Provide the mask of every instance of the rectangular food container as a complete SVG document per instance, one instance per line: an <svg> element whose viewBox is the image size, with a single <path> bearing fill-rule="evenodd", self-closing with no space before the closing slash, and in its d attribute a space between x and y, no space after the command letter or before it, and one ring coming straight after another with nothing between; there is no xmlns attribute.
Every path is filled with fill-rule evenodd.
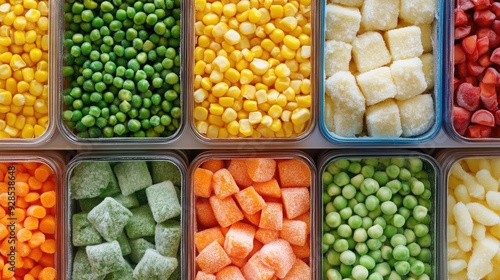
<svg viewBox="0 0 500 280"><path fill-rule="evenodd" d="M242 153L233 151L213 152L208 151L198 155L190 165L187 201L189 208L187 233L188 279L193 279L210 274L233 279L240 277L258 277L254 279L270 279L273 275L281 278L285 276L297 279L317 279L316 209L318 196L315 184L315 166L310 157L299 151Z"/></svg>
<svg viewBox="0 0 500 280"><path fill-rule="evenodd" d="M66 191L63 186L64 162L63 158L60 154L48 152L23 153L19 152L4 152L0 157L0 168L2 207L2 252L5 265L3 269L3 278L14 277L22 279L29 274L35 277L42 274L47 277L58 275L58 278L65 273L66 266L63 260L66 259L64 225L66 214L63 207Z"/></svg>
<svg viewBox="0 0 500 280"><path fill-rule="evenodd" d="M440 187L441 179L440 169L434 159L427 155L413 151L397 150L382 152L365 151L327 152L318 159L318 184L322 185L322 203L318 215L322 224L317 238L322 240L322 251L319 258L322 268L322 279L353 278L365 276L377 279L408 277L413 274L415 279L444 279L445 262L443 262L442 245L444 236L442 224L442 192Z"/></svg>
<svg viewBox="0 0 500 280"><path fill-rule="evenodd" d="M59 63L58 55L59 51L58 36L59 29L58 20L60 14L55 1L41 0L29 2L23 6L7 2L0 5L0 37L2 41L0 48L0 147L12 148L27 147L39 147L47 143L55 132L57 112L58 76ZM13 12L16 6L16 13Z"/></svg>
<svg viewBox="0 0 500 280"><path fill-rule="evenodd" d="M99 2L78 0L80 1L65 1L63 7L62 54L63 58L62 75L62 89L58 99L60 110L58 122L61 133L71 142L77 144L88 144L111 145L116 143L145 144L167 144L177 139L183 129L184 113L184 45L182 38L184 31L184 1L176 0L156 1L148 3L122 0Z"/></svg>
<svg viewBox="0 0 500 280"><path fill-rule="evenodd" d="M370 145L375 143L383 145L402 144L417 144L425 142L435 137L441 126L442 78L443 38L443 27L448 20L444 13L447 1L400 1L384 1L380 0L356 1L330 0L322 2L321 27L321 49L319 66L320 70L319 125L323 136L329 141L336 144ZM424 5L435 5L435 9L430 9ZM407 42L412 42L405 46L401 45Z"/></svg>
<svg viewBox="0 0 500 280"><path fill-rule="evenodd" d="M497 86L497 75L498 64L493 56L500 40L496 30L497 24L488 24L489 19L485 18L491 14L495 18L495 5L499 5L495 1L491 7L474 14L475 8L474 3L480 4L483 2L459 1L454 0L447 3L445 16L447 20L445 28L445 56L443 67L448 78L444 84L444 99L445 111L444 120L446 131L452 138L461 143L497 143L500 136L498 113ZM485 23L476 24L476 20ZM472 36L476 36L474 41Z"/></svg>
<svg viewBox="0 0 500 280"><path fill-rule="evenodd" d="M447 221L444 231L446 236L442 244L444 258L443 262L448 264L444 274L449 279L475 278L480 279L498 279L500 272L496 264L499 260L498 255L492 254L498 251L499 238L497 229L496 220L500 220L497 209L495 205L498 201L498 180L500 172L500 152L490 149L461 150L453 149L441 152L436 158L442 166L443 174L442 179L444 190L447 195L446 201L441 205L446 205L447 212L442 219ZM489 249L480 258L480 262L475 261L485 246ZM472 232L467 224L467 219L473 227ZM493 216L493 222L487 222ZM463 250L471 250L465 254Z"/></svg>
<svg viewBox="0 0 500 280"><path fill-rule="evenodd" d="M191 27L186 34L187 52L194 55L186 60L187 86L187 121L196 139L207 144L224 145L237 142L280 143L298 142L308 137L314 129L317 112L316 106L318 78L317 65L318 61L320 3L316 1L237 1L208 3L204 0L191 0L186 12L188 21L185 25Z"/></svg>
<svg viewBox="0 0 500 280"><path fill-rule="evenodd" d="M187 209L184 200L186 178L185 173L187 169L184 155L170 152L153 153L149 152L109 152L107 153L80 153L69 162L65 179L65 183L69 193L65 202L67 213L66 225L64 229L67 239L64 245L68 253L65 262L67 268L65 277L72 280L77 275L94 279L103 279L107 274L110 279L130 279L125 277L139 277L153 279L155 275L146 273L156 271L162 277L169 274L169 279L184 279L187 272L185 268L185 217ZM148 264L153 264L154 268L147 268Z"/></svg>

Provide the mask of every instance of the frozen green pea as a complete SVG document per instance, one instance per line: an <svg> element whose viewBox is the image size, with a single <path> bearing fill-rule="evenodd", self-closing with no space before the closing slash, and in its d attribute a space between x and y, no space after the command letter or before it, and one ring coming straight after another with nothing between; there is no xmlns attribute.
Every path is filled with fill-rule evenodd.
<svg viewBox="0 0 500 280"><path fill-rule="evenodd" d="M373 166L366 165L364 166L363 166L361 170L361 174L366 178L372 178L374 175L375 171Z"/></svg>
<svg viewBox="0 0 500 280"><path fill-rule="evenodd" d="M375 158L367 158L363 160L364 164L366 164L368 166L374 167L378 166L379 163L379 159Z"/></svg>
<svg viewBox="0 0 500 280"><path fill-rule="evenodd" d="M366 217L368 215L368 211L364 203L359 203L355 205L353 211L358 215L362 217Z"/></svg>
<svg viewBox="0 0 500 280"><path fill-rule="evenodd" d="M418 260L411 263L411 267L410 269L411 273L418 276L423 274L425 271L425 266L423 262Z"/></svg>
<svg viewBox="0 0 500 280"><path fill-rule="evenodd" d="M330 173L326 172L324 172L322 176L322 178L323 184L328 185L333 182L333 177Z"/></svg>
<svg viewBox="0 0 500 280"><path fill-rule="evenodd" d="M327 188L327 193L331 196L336 196L342 193L340 192L342 191L340 187L333 183L330 183Z"/></svg>
<svg viewBox="0 0 500 280"><path fill-rule="evenodd" d="M325 207L325 211L328 215L328 213L336 211L335 207L332 202L328 202Z"/></svg>
<svg viewBox="0 0 500 280"><path fill-rule="evenodd" d="M386 236L388 238L392 238L397 232L397 228L392 225L387 225L385 229L384 230L384 236Z"/></svg>
<svg viewBox="0 0 500 280"><path fill-rule="evenodd" d="M372 250L367 254L374 259L376 263L380 262L382 261L382 257L381 250L379 249L374 249L376 250Z"/></svg>
<svg viewBox="0 0 500 280"><path fill-rule="evenodd" d="M361 227L362 225L362 218L360 216L356 215L353 216L352 216L348 219L348 223L349 227L353 229L357 229Z"/></svg>
<svg viewBox="0 0 500 280"><path fill-rule="evenodd" d="M341 196L336 196L333 202L333 204L337 210L340 210L346 207L347 207L348 202L345 198Z"/></svg>
<svg viewBox="0 0 500 280"><path fill-rule="evenodd" d="M392 271L390 265L386 262L380 262L382 263L378 263L373 270L374 272L378 273L382 276L384 277L389 275L391 272Z"/></svg>
<svg viewBox="0 0 500 280"><path fill-rule="evenodd" d="M322 203L323 205L328 203L330 202L332 198L331 197L328 193L324 192L322 194Z"/></svg>
<svg viewBox="0 0 500 280"><path fill-rule="evenodd" d="M341 224L337 229L337 233L342 237L347 238L352 236L352 230L350 226L346 224Z"/></svg>
<svg viewBox="0 0 500 280"><path fill-rule="evenodd" d="M396 213L397 211L397 207L395 203L391 201L386 201L381 204L381 206L382 212L387 215L392 215Z"/></svg>
<svg viewBox="0 0 500 280"><path fill-rule="evenodd" d="M347 185L350 181L349 175L347 173L343 172L340 172L334 175L334 183L337 185L342 187L343 186Z"/></svg>
<svg viewBox="0 0 500 280"><path fill-rule="evenodd" d="M336 239L333 245L334 250L340 253L348 249L349 246L347 240L345 239Z"/></svg>
<svg viewBox="0 0 500 280"><path fill-rule="evenodd" d="M351 217L353 213L351 208L345 208L339 211L340 216L343 220L347 220Z"/></svg>
<svg viewBox="0 0 500 280"><path fill-rule="evenodd" d="M373 220L369 217L363 217L363 222L362 226L365 230L369 230L367 229L370 228L373 224Z"/></svg>
<svg viewBox="0 0 500 280"><path fill-rule="evenodd" d="M368 236L367 231L363 228L358 228L354 231L353 235L353 239L357 242L365 242L367 240Z"/></svg>
<svg viewBox="0 0 500 280"><path fill-rule="evenodd" d="M382 215L382 212L380 206L377 206L375 209L369 212L368 217L373 218L371 219L375 219L377 217Z"/></svg>
<svg viewBox="0 0 500 280"><path fill-rule="evenodd" d="M372 251L380 249L382 245L381 241L377 239L370 239L366 242L368 247Z"/></svg>
<svg viewBox="0 0 500 280"><path fill-rule="evenodd" d="M368 178L364 179L360 186L360 191L366 196L368 196L378 191L380 187L377 181L371 178Z"/></svg>
<svg viewBox="0 0 500 280"><path fill-rule="evenodd" d="M348 205L346 205L350 208L355 209L353 208L359 204L359 202L354 198L348 200Z"/></svg>
<svg viewBox="0 0 500 280"><path fill-rule="evenodd" d="M357 175L351 178L350 183L358 189L359 189L360 186L363 181L364 181L365 177L361 174L357 174Z"/></svg>
<svg viewBox="0 0 500 280"><path fill-rule="evenodd" d="M364 266L365 268L370 269L370 270L374 268L376 264L374 260L374 259L367 255L364 255L360 257L359 261L360 265Z"/></svg>
<svg viewBox="0 0 500 280"><path fill-rule="evenodd" d="M404 167L406 163L406 160L403 158L391 158L390 163L399 167Z"/></svg>
<svg viewBox="0 0 500 280"><path fill-rule="evenodd" d="M411 210L416 206L418 205L418 201L416 197L412 195L408 195L404 197L403 202L404 207L405 207Z"/></svg>
<svg viewBox="0 0 500 280"><path fill-rule="evenodd" d="M327 171L332 174L336 174L341 171L332 161L327 167Z"/></svg>
<svg viewBox="0 0 500 280"><path fill-rule="evenodd" d="M367 197L360 192L357 192L354 198L355 200L356 198L356 201L360 202L364 202L366 198Z"/></svg>
<svg viewBox="0 0 500 280"><path fill-rule="evenodd" d="M348 169L349 172L355 174L359 174L357 173L361 172L361 168L362 168L360 163L358 162L351 162Z"/></svg>
<svg viewBox="0 0 500 280"><path fill-rule="evenodd" d="M356 190L354 186L349 184L346 184L342 189L342 194L345 198L349 200L350 199L354 198L356 194Z"/></svg>
<svg viewBox="0 0 500 280"><path fill-rule="evenodd" d="M323 243L329 245L333 245L334 241L335 241L335 237L331 234L329 233L325 233L323 236L322 241L323 239Z"/></svg>
<svg viewBox="0 0 500 280"><path fill-rule="evenodd" d="M333 162L333 163L338 169L343 170L347 170L349 168L350 164L349 160L345 159L338 159Z"/></svg>
<svg viewBox="0 0 500 280"><path fill-rule="evenodd" d="M408 243L408 247L407 245L410 255L410 256L414 257L418 257L421 251L421 247L416 243L414 242L409 244Z"/></svg>
<svg viewBox="0 0 500 280"><path fill-rule="evenodd" d="M394 194L399 192L399 191L402 187L402 183L398 180L390 180L386 185L391 191Z"/></svg>
<svg viewBox="0 0 500 280"><path fill-rule="evenodd" d="M398 214L395 214L392 219L392 225L394 225L396 227L403 227L405 223L405 219L402 215Z"/></svg>
<svg viewBox="0 0 500 280"><path fill-rule="evenodd" d="M414 231L415 235L419 238L426 236L429 232L429 227L428 229L427 225L421 224L417 224L416 226L415 224Z"/></svg>
<svg viewBox="0 0 500 280"><path fill-rule="evenodd" d="M407 243L406 237L402 234L396 234L391 238L390 243L393 247L395 247L399 245L401 245L405 246Z"/></svg>
<svg viewBox="0 0 500 280"><path fill-rule="evenodd" d="M326 274L328 279L329 280L333 280L342 279L342 276L339 271L338 271L334 269L329 269Z"/></svg>
<svg viewBox="0 0 500 280"><path fill-rule="evenodd" d="M404 207L400 207L398 210L398 214L400 214L406 221L412 214L412 212L406 208Z"/></svg>
<svg viewBox="0 0 500 280"><path fill-rule="evenodd" d="M399 261L395 263L395 269L398 274L402 276L407 275L410 271L410 265L408 262L404 261Z"/></svg>
<svg viewBox="0 0 500 280"><path fill-rule="evenodd" d="M423 163L421 159L417 158L411 158L407 160L407 167L410 172L414 174L422 171L423 167Z"/></svg>
<svg viewBox="0 0 500 280"><path fill-rule="evenodd" d="M357 243L355 246L355 251L361 256L365 255L367 254L369 250L366 244L364 243Z"/></svg>
<svg viewBox="0 0 500 280"><path fill-rule="evenodd" d="M421 195L425 191L425 187L423 183L420 181L416 180L412 182L411 187L411 192L415 195Z"/></svg>
<svg viewBox="0 0 500 280"><path fill-rule="evenodd" d="M340 255L340 259L341 263L345 264L346 265L351 265L355 263L356 261L356 257L355 253L349 250L345 250L347 251L343 251Z"/></svg>
<svg viewBox="0 0 500 280"><path fill-rule="evenodd" d="M411 173L408 169L404 168L400 168L400 171L398 177L399 180L406 181L410 179L411 177Z"/></svg>
<svg viewBox="0 0 500 280"><path fill-rule="evenodd" d="M389 181L389 178L385 171L375 171L374 176L373 174L373 179L377 181L379 185L383 186L384 185Z"/></svg>
<svg viewBox="0 0 500 280"><path fill-rule="evenodd" d="M422 222L427 215L428 211L428 209L420 205L418 205L413 208L413 218L418 221L421 222Z"/></svg>
<svg viewBox="0 0 500 280"><path fill-rule="evenodd" d="M352 277L356 280L364 280L368 278L369 272L367 268L365 266L361 265L357 265L353 268L352 273Z"/></svg>
<svg viewBox="0 0 500 280"><path fill-rule="evenodd" d="M381 202L383 202L391 200L393 194L389 187L382 187L377 191L376 196Z"/></svg>
<svg viewBox="0 0 500 280"><path fill-rule="evenodd" d="M399 261L404 261L408 260L410 256L409 254L409 250L406 246L402 245L398 245L394 247L393 252L393 258Z"/></svg>
<svg viewBox="0 0 500 280"><path fill-rule="evenodd" d="M380 273L376 272L375 272L371 274L370 275L368 278L368 280L382 280L384 279L382 275Z"/></svg>
<svg viewBox="0 0 500 280"><path fill-rule="evenodd" d="M400 173L400 168L396 165L389 165L386 169L387 176L392 179L394 179L398 177Z"/></svg>

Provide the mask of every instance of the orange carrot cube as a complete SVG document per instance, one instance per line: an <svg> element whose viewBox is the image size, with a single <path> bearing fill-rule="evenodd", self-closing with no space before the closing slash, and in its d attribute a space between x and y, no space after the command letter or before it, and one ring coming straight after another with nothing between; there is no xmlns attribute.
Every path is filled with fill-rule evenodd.
<svg viewBox="0 0 500 280"><path fill-rule="evenodd" d="M217 241L213 241L213 242L203 249L198 255L195 259L196 262L203 272L209 274L213 274L219 271L223 268L231 263L231 261L226 253L222 247Z"/></svg>
<svg viewBox="0 0 500 280"><path fill-rule="evenodd" d="M216 278L222 280L228 279L235 280L245 280L245 279L239 268L235 266L227 266L221 270L216 274Z"/></svg>
<svg viewBox="0 0 500 280"><path fill-rule="evenodd" d="M290 244L302 246L306 243L307 237L307 226L305 222L296 220L292 220L284 219L283 221L283 225L282 229L280 233L281 238L287 240Z"/></svg>
<svg viewBox="0 0 500 280"><path fill-rule="evenodd" d="M305 244L302 246L295 245L291 244L293 251L297 258L303 259L307 259L310 257L311 251L310 244L309 242L310 238L311 237L307 236L307 240Z"/></svg>
<svg viewBox="0 0 500 280"><path fill-rule="evenodd" d="M271 180L274 176L276 169L276 162L274 159L264 158L256 158L254 159L247 159L246 161L247 171L250 178L255 182L265 182Z"/></svg>
<svg viewBox="0 0 500 280"><path fill-rule="evenodd" d="M262 262L262 257L259 251L251 257L241 270L245 278L249 280L271 280L274 275L274 269Z"/></svg>
<svg viewBox="0 0 500 280"><path fill-rule="evenodd" d="M227 169L232 175L235 181L238 185L239 186L244 188L250 186L254 183L253 182L249 175L247 171L246 160L242 159L235 159L230 161L230 163Z"/></svg>
<svg viewBox="0 0 500 280"><path fill-rule="evenodd" d="M200 224L207 228L210 227L217 226L218 224L208 199L200 198L198 198L195 203L195 208L197 220Z"/></svg>
<svg viewBox="0 0 500 280"><path fill-rule="evenodd" d="M203 168L211 171L214 173L219 170L225 167L225 164L223 160L218 160L214 159L212 160L208 160L204 162L201 164L201 168Z"/></svg>
<svg viewBox="0 0 500 280"><path fill-rule="evenodd" d="M311 268L306 263L299 259L296 259L296 260L292 267L285 277L282 279L287 280L307 280L311 279Z"/></svg>
<svg viewBox="0 0 500 280"><path fill-rule="evenodd" d="M200 197L209 198L212 194L213 189L212 184L212 182L213 172L209 170L201 168L197 168L194 172L193 177L194 195Z"/></svg>
<svg viewBox="0 0 500 280"><path fill-rule="evenodd" d="M239 188L236 183L231 174L227 169L221 169L214 173L212 178L213 182L214 193L218 198L223 199L239 192Z"/></svg>
<svg viewBox="0 0 500 280"><path fill-rule="evenodd" d="M246 257L252 250L253 246L253 242L255 234L255 228L251 225L241 222L237 222L232 225L227 233L225 237L224 245L224 249L229 256L241 258Z"/></svg>
<svg viewBox="0 0 500 280"><path fill-rule="evenodd" d="M212 274L208 274L202 271L198 271L196 275L195 280L216 280L216 276Z"/></svg>
<svg viewBox="0 0 500 280"><path fill-rule="evenodd" d="M311 233L310 232L310 226L311 218L309 210L308 212L298 216L299 217L294 218L295 220L299 220L305 222L307 227L306 230L307 234Z"/></svg>
<svg viewBox="0 0 500 280"><path fill-rule="evenodd" d="M247 221L256 226L259 226L261 213L260 211L255 213L251 215L243 211L244 216Z"/></svg>
<svg viewBox="0 0 500 280"><path fill-rule="evenodd" d="M262 182L256 182L252 185L256 191L258 193L263 196L278 198L282 197L281 196L281 190L279 185L276 179L271 179L270 181Z"/></svg>
<svg viewBox="0 0 500 280"><path fill-rule="evenodd" d="M221 231L220 227L216 226L216 227L209 228L195 233L194 238L195 244L198 251L199 252L200 252L211 243L216 240L221 246L224 245L224 236Z"/></svg>
<svg viewBox="0 0 500 280"><path fill-rule="evenodd" d="M264 200L255 190L252 186L247 188L246 188L235 194L235 197L243 211L251 215L261 210L266 206L266 202Z"/></svg>
<svg viewBox="0 0 500 280"><path fill-rule="evenodd" d="M310 168L303 160L299 159L290 159L278 163L278 170L280 182L281 187L310 187L311 181L311 172Z"/></svg>
<svg viewBox="0 0 500 280"><path fill-rule="evenodd" d="M267 206L263 209L261 213L261 217L259 225L260 228L275 230L279 230L278 231L282 229L283 215L283 208L282 204L273 202L267 203Z"/></svg>
<svg viewBox="0 0 500 280"><path fill-rule="evenodd" d="M305 187L301 188L282 188L282 198L285 211L288 219L293 219L309 211L310 209L310 197L308 188Z"/></svg>
<svg viewBox="0 0 500 280"><path fill-rule="evenodd" d="M215 216L217 221L221 227L226 227L231 225L243 219L244 217L242 213L235 202L232 197L228 197L224 199L220 199L216 196L211 196L209 199L210 204Z"/></svg>
<svg viewBox="0 0 500 280"><path fill-rule="evenodd" d="M266 244L279 238L279 231L275 230L266 229L262 228L259 228L256 232L255 237L257 240L264 244Z"/></svg>
<svg viewBox="0 0 500 280"><path fill-rule="evenodd" d="M262 257L262 262L270 267L274 270L277 277L281 278L285 277L292 267L295 262L296 257L289 243L285 240L281 239L276 240L271 242L264 245L261 249L258 254Z"/></svg>

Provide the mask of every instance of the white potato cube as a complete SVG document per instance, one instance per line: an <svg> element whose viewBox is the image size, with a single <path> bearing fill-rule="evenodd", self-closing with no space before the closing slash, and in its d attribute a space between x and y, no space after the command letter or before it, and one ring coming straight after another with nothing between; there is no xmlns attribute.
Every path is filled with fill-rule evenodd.
<svg viewBox="0 0 500 280"><path fill-rule="evenodd" d="M367 32L356 37L352 43L353 58L356 63L357 69L361 72L365 72L385 65L391 62L391 56L386 46L381 34L377 32Z"/></svg>
<svg viewBox="0 0 500 280"><path fill-rule="evenodd" d="M486 226L492 226L496 225L500 223L500 217L493 211L481 204L479 203L473 202L466 205L471 217L476 221Z"/></svg>
<svg viewBox="0 0 500 280"><path fill-rule="evenodd" d="M402 130L403 130L402 136L409 137L421 135L428 131L433 125L435 120L435 111L433 99L430 94L422 94L409 99L403 100L398 100L397 103L399 108L401 119Z"/></svg>
<svg viewBox="0 0 500 280"><path fill-rule="evenodd" d="M421 40L424 52L424 53L431 52L433 51L432 34L432 24L422 24L417 26L421 29Z"/></svg>
<svg viewBox="0 0 500 280"><path fill-rule="evenodd" d="M469 237L472 233L473 227L473 221L468 209L466 205L461 202L457 202L459 203L456 203L453 209L454 218L457 226L459 230L460 231Z"/></svg>
<svg viewBox="0 0 500 280"><path fill-rule="evenodd" d="M397 89L397 94L395 98L399 100L403 100L408 99L420 94L427 88L427 84L425 78L422 68L422 61L417 57L413 58L395 61L390 65L391 73Z"/></svg>
<svg viewBox="0 0 500 280"><path fill-rule="evenodd" d="M335 131L334 118L334 103L332 99L328 96L325 96L324 119L326 127L330 132L334 132Z"/></svg>
<svg viewBox="0 0 500 280"><path fill-rule="evenodd" d="M448 273L452 274L456 274L460 272L466 268L467 267L467 263L465 260L461 259L457 259L455 260L448 260Z"/></svg>
<svg viewBox="0 0 500 280"><path fill-rule="evenodd" d="M430 24L433 22L436 15L437 0L401 0L400 11L399 15L401 19L405 21L416 25L421 24Z"/></svg>
<svg viewBox="0 0 500 280"><path fill-rule="evenodd" d="M366 98L366 102L367 106L370 106L387 99L395 97L397 92L396 87L392 79L391 72L389 67L381 67L359 74L356 78L361 90Z"/></svg>
<svg viewBox="0 0 500 280"><path fill-rule="evenodd" d="M338 108L334 114L334 133L339 136L344 137L354 137L360 134L363 130L363 120L364 114L360 112L353 113L348 110L343 110L342 108Z"/></svg>
<svg viewBox="0 0 500 280"><path fill-rule="evenodd" d="M335 110L341 107L344 111L348 111L355 115L361 114L365 112L365 99L363 95L359 89L356 83L354 76L349 72L345 71L341 71L336 73L326 80L325 85L325 91L330 97L333 101Z"/></svg>
<svg viewBox="0 0 500 280"><path fill-rule="evenodd" d="M361 24L365 30L388 30L393 29L397 26L398 22L399 8L399 0L365 0L361 9L362 19Z"/></svg>
<svg viewBox="0 0 500 280"><path fill-rule="evenodd" d="M361 20L361 14L358 8L349 7L345 7L340 5L332 4L328 4L326 7L326 19L325 32L326 40L334 40L341 41L349 43L353 41L359 29Z"/></svg>
<svg viewBox="0 0 500 280"><path fill-rule="evenodd" d="M426 90L431 90L434 86L434 59L432 54L431 53L427 53L420 56L420 58L422 62L422 68L427 86Z"/></svg>
<svg viewBox="0 0 500 280"><path fill-rule="evenodd" d="M330 0L330 2L347 6L357 7L361 7L364 1L365 0Z"/></svg>
<svg viewBox="0 0 500 280"><path fill-rule="evenodd" d="M406 27L390 30L384 33L385 39L389 47L389 49L394 60L400 60L419 56L423 54L423 48L421 40L421 31L419 27L415 26Z"/></svg>
<svg viewBox="0 0 500 280"><path fill-rule="evenodd" d="M335 73L341 71L349 71L349 66L351 59L351 53L352 47L350 44L340 41L333 40L325 41L325 64L324 66L326 77L330 77Z"/></svg>
<svg viewBox="0 0 500 280"><path fill-rule="evenodd" d="M366 113L366 124L368 135L373 137L390 138L395 138L400 136L402 132L399 111L397 104L392 99L388 99L384 101L376 104L367 108Z"/></svg>

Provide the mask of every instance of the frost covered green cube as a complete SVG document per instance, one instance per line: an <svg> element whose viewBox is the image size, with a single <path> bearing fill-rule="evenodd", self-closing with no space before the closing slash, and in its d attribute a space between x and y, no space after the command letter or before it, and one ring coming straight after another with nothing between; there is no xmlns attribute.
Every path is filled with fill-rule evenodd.
<svg viewBox="0 0 500 280"><path fill-rule="evenodd" d="M120 193L112 197L115 199L115 200L124 206L129 209L137 207L140 205L138 200L135 194L134 193L126 196Z"/></svg>
<svg viewBox="0 0 500 280"><path fill-rule="evenodd" d="M144 205L130 210L133 215L130 219L125 227L126 232L128 237L132 239L136 239L141 237L154 236L156 223L154 219L149 206L148 205Z"/></svg>
<svg viewBox="0 0 500 280"><path fill-rule="evenodd" d="M106 274L120 270L125 260L123 259L121 250L118 241L113 241L95 245L87 246L86 249L87 254L91 269L94 273L98 275L102 275Z"/></svg>
<svg viewBox="0 0 500 280"><path fill-rule="evenodd" d="M126 234L125 231L122 231L122 232L118 238L115 240L119 243L122 253L122 255L125 256L129 255L131 252L131 248Z"/></svg>
<svg viewBox="0 0 500 280"><path fill-rule="evenodd" d="M139 280L162 280L169 279L170 276L174 271L178 265L178 262L176 258L162 256L159 253L152 249L148 249L141 260L137 265L134 270L134 279Z"/></svg>
<svg viewBox="0 0 500 280"><path fill-rule="evenodd" d="M118 183L108 162L82 162L75 167L73 171L73 175L70 180L70 184L71 198L76 199L91 198L100 196L103 197L119 192Z"/></svg>
<svg viewBox="0 0 500 280"><path fill-rule="evenodd" d="M134 262L137 263L141 260L145 253L147 249L155 249L155 245L142 238L128 240L131 247L132 251L130 255L130 259Z"/></svg>
<svg viewBox="0 0 500 280"><path fill-rule="evenodd" d="M113 168L121 190L122 194L126 196L131 194L139 190L144 189L152 185L152 179L148 169L147 163L144 161L129 161L127 162L121 162L116 164Z"/></svg>
<svg viewBox="0 0 500 280"><path fill-rule="evenodd" d="M96 197L92 198L82 199L78 200L78 204L83 212L89 212L96 206L103 201L104 198L100 197Z"/></svg>
<svg viewBox="0 0 500 280"><path fill-rule="evenodd" d="M89 212L87 218L106 241L112 241L117 239L132 216L132 212L126 208L114 199L107 196L102 202Z"/></svg>
<svg viewBox="0 0 500 280"><path fill-rule="evenodd" d="M104 279L105 280L134 280L133 275L133 269L128 262L124 261L124 262L121 269L114 272L108 274Z"/></svg>
<svg viewBox="0 0 500 280"><path fill-rule="evenodd" d="M181 280L182 278L182 273L181 266L182 265L178 265L174 271L171 275L169 279L170 280ZM177 260L178 262L180 264L180 260L178 256Z"/></svg>
<svg viewBox="0 0 500 280"><path fill-rule="evenodd" d="M182 182L182 177L181 172L177 165L171 162L167 161L152 161L151 164L153 184L159 183L165 181L172 181L173 185L180 186Z"/></svg>
<svg viewBox="0 0 500 280"><path fill-rule="evenodd" d="M72 271L72 275L71 280L100 280L104 279L105 275L101 275L97 274L92 271L90 263L85 248L80 248L76 253L73 262Z"/></svg>
<svg viewBox="0 0 500 280"><path fill-rule="evenodd" d="M174 185L171 181L165 181L151 186L146 189L146 193L147 197L154 219L158 224L172 218L179 216L181 212L181 208Z"/></svg>
<svg viewBox="0 0 500 280"><path fill-rule="evenodd" d="M88 213L77 213L72 216L72 242L74 246L83 246L99 244L103 242L101 236L97 230L93 226L87 218Z"/></svg>
<svg viewBox="0 0 500 280"><path fill-rule="evenodd" d="M160 224L156 225L155 238L156 250L162 255L170 257L176 257L179 247L181 239L181 235L182 235L180 223L177 221L171 220Z"/></svg>

